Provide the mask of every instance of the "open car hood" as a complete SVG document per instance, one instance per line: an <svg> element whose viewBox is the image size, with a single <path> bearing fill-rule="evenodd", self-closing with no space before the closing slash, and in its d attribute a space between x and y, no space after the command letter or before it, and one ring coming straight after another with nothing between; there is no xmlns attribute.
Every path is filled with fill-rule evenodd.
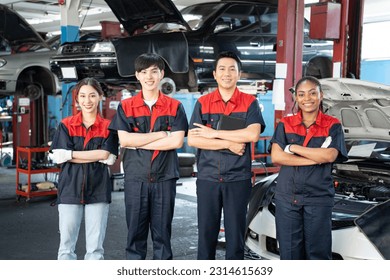
<svg viewBox="0 0 390 280"><path fill-rule="evenodd" d="M389 234L390 230L390 223L388 223L388 218L390 215L390 200L389 200L377 205L364 213L359 217L355 221L355 223L377 249L384 258L388 260L390 259L390 238Z"/></svg>
<svg viewBox="0 0 390 280"><path fill-rule="evenodd" d="M0 44L7 44L15 51L19 47L25 44L29 44L33 45L38 44L46 45L43 39L19 14L6 6L0 4Z"/></svg>
<svg viewBox="0 0 390 280"><path fill-rule="evenodd" d="M325 112L339 119L343 126L346 139L372 139L389 141L390 123L390 86L381 84L353 79L343 78L331 78L320 80L324 94L323 104Z"/></svg>
<svg viewBox="0 0 390 280"><path fill-rule="evenodd" d="M181 14L171 0L105 0L105 1L128 33L130 35L134 33L134 31L147 25L159 23L176 23L184 25L187 29L188 26Z"/></svg>

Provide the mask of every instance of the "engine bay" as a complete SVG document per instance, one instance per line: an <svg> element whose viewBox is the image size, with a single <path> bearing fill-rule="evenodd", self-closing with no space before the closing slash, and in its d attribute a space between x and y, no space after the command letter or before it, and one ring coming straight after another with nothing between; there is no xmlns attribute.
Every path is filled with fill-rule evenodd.
<svg viewBox="0 0 390 280"><path fill-rule="evenodd" d="M334 186L336 193L360 200L365 200L378 202L382 202L390 199L390 179L387 171L370 168L368 168L350 164L347 165L343 164L336 164L333 170Z"/></svg>

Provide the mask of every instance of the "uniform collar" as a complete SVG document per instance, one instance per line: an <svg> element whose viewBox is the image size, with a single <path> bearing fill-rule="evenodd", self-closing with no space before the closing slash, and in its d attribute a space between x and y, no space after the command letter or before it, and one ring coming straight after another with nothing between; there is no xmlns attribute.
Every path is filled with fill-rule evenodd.
<svg viewBox="0 0 390 280"><path fill-rule="evenodd" d="M324 118L324 112L323 114L320 110L316 118L315 124L318 126L323 127L327 126L327 125ZM302 111L299 111L295 118L293 118L292 125L294 126L298 126L302 124L303 124Z"/></svg>
<svg viewBox="0 0 390 280"><path fill-rule="evenodd" d="M143 99L143 95L141 90L137 95L133 97L133 107L141 107L146 105ZM157 100L154 106L165 106L166 102L167 96L166 96L160 92L159 91L159 95Z"/></svg>
<svg viewBox="0 0 390 280"><path fill-rule="evenodd" d="M81 111L72 117L70 124L72 126L82 126L83 124L82 117L82 113ZM90 127L98 127L103 123L103 119L100 114L101 113L97 113L97 115L94 124Z"/></svg>
<svg viewBox="0 0 390 280"><path fill-rule="evenodd" d="M240 92L237 87L236 87L234 92L232 96L229 100L228 102L229 102L235 105L238 104L238 100ZM218 88L217 90L216 88L216 94L213 95L212 102L224 102L221 95Z"/></svg>

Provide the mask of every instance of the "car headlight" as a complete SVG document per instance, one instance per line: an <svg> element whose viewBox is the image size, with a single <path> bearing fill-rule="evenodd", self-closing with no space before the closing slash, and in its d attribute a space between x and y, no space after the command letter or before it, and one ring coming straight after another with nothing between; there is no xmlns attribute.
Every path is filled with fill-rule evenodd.
<svg viewBox="0 0 390 280"><path fill-rule="evenodd" d="M103 52L110 53L114 53L115 51L114 45L110 42L98 42L94 44L91 49L90 52L97 52L101 53Z"/></svg>
<svg viewBox="0 0 390 280"><path fill-rule="evenodd" d="M0 59L0 68L6 65L7 63L7 61L5 59L1 58Z"/></svg>
<svg viewBox="0 0 390 280"><path fill-rule="evenodd" d="M57 54L62 54L63 48L63 46L60 46L57 50Z"/></svg>

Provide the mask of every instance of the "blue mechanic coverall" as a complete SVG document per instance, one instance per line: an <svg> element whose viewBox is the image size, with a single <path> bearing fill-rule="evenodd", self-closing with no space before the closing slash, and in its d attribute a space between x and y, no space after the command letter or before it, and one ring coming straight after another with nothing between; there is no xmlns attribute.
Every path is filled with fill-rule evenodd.
<svg viewBox="0 0 390 280"><path fill-rule="evenodd" d="M197 162L198 174L197 178L198 228L198 259L215 259L216 249L220 227L222 210L223 208L226 245L226 259L244 259L244 238L246 222L247 205L251 190L251 143L246 143L244 155L240 156L224 150L215 150L198 149L197 156ZM243 93L236 88L234 94L226 104L222 99L218 89L213 92L199 98L195 106L190 123L190 128L194 128L193 123L199 123L216 129L221 115L227 115L245 120L245 127L257 123L261 125L261 133L266 128L257 99L251 95Z"/></svg>
<svg viewBox="0 0 390 280"><path fill-rule="evenodd" d="M308 166L281 166L277 181L275 192L276 216L276 227L277 237L280 247L280 259L331 259L332 248L331 223L331 218L335 192L331 172L333 163L327 163ZM307 147L319 148L328 136L332 136L332 141L328 148L336 148L339 152L337 161L347 161L347 154L342 126L338 119L323 113L319 112L314 124L307 128L303 123L301 111L296 115L284 117L278 125L271 140L271 145L276 142L283 150L287 144L295 144Z"/></svg>
<svg viewBox="0 0 390 280"><path fill-rule="evenodd" d="M149 226L153 243L153 259L172 259L173 255L170 243L176 191L176 182L179 177L179 164L176 150L161 151L157 150L133 149L124 149L122 157L125 176L125 195L126 217L128 232L126 254L126 259L145 259L147 252L147 241ZM148 106L143 100L141 91L136 96L122 101L118 108L109 128L113 130L121 130L132 133L145 133L161 131L188 131L188 123L183 106L180 102L161 93L152 110Z"/></svg>

